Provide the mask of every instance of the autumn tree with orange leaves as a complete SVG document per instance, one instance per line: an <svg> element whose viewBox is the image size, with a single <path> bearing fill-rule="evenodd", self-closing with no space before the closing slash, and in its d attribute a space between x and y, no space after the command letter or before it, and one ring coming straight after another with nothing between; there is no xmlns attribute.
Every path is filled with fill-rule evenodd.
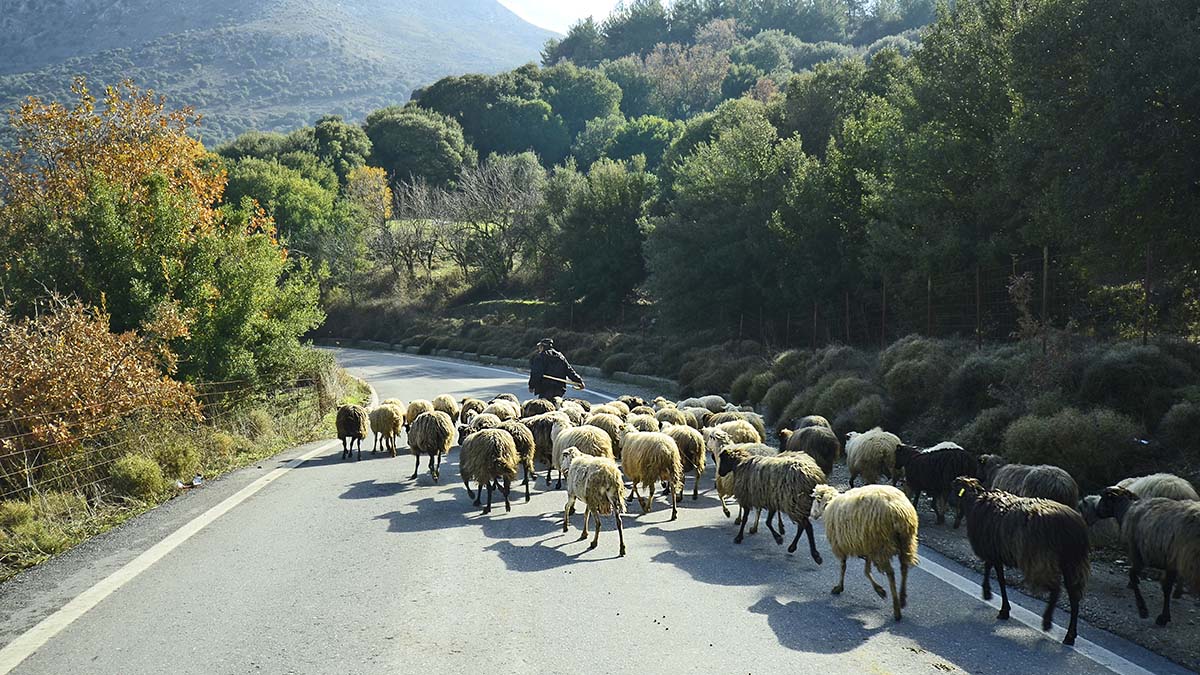
<svg viewBox="0 0 1200 675"><path fill-rule="evenodd" d="M0 155L0 299L13 317L33 316L38 304L54 293L69 296L104 313L116 333L137 331L165 313L179 316L182 329L168 344L179 357L178 375L191 380L242 380L256 385L288 379L300 359L299 336L322 322L314 280L305 264L292 260L276 238L273 223L252 200L222 207L226 178L220 162L197 139L201 118L189 108L170 110L163 98L128 83L108 88L99 102L80 79L73 88L76 101L70 106L31 98L9 115L16 148Z"/></svg>

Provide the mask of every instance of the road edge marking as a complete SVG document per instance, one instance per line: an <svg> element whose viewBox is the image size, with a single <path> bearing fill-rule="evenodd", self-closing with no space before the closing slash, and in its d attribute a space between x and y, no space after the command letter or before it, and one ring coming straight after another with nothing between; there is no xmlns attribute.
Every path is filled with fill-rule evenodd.
<svg viewBox="0 0 1200 675"><path fill-rule="evenodd" d="M1153 672L1081 636L1077 636L1075 645L1068 648L1119 675L1154 675ZM990 600L984 600L977 592L980 588L981 582L973 582L960 574L923 556L917 567L939 580L986 605L999 609L1000 601L997 594ZM1054 622L1050 631L1043 631L1041 627L1041 617L1037 614L1017 603L1011 602L1010 617L1032 629L1042 637L1061 643L1066 631L1060 624Z"/></svg>
<svg viewBox="0 0 1200 675"><path fill-rule="evenodd" d="M328 442L292 460L270 472L190 521L138 556L70 601L65 605L0 649L0 675L6 675L41 648L51 639L124 585L135 578L211 523L288 472L321 453L338 447L338 442Z"/></svg>

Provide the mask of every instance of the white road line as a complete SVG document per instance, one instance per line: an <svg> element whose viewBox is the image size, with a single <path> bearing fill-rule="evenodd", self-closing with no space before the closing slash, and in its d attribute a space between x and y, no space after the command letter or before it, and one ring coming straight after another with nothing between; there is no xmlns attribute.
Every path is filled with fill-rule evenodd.
<svg viewBox="0 0 1200 675"><path fill-rule="evenodd" d="M1075 646L1069 648L1098 664L1120 675L1153 675L1152 672L1083 637L1077 637ZM923 557L918 567L938 579L969 596L996 609L1000 607L999 594L995 594L992 601L983 600L980 596L981 582L972 581L943 566ZM1053 624L1051 630L1043 632L1041 628L1041 616L1015 603L1010 600L1010 617L1031 628L1044 637L1061 643L1066 631L1057 623Z"/></svg>
<svg viewBox="0 0 1200 675"><path fill-rule="evenodd" d="M324 444L270 472L189 522L131 561L75 598L0 650L0 675L7 674L43 646L52 638L125 584L135 578L212 522L291 470L319 454L339 446L338 442Z"/></svg>

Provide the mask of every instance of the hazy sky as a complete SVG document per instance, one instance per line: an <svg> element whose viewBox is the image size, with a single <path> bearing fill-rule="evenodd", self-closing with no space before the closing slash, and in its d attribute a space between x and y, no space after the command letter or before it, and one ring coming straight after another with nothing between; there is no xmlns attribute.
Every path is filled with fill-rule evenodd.
<svg viewBox="0 0 1200 675"><path fill-rule="evenodd" d="M598 21L602 20L618 2L618 0L499 0L499 2L529 22L539 26L565 34L572 23L589 15L595 17Z"/></svg>

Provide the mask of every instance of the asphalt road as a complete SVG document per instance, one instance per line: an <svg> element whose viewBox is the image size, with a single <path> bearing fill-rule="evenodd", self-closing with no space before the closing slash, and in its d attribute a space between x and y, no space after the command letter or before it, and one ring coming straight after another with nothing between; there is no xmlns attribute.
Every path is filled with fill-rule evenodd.
<svg viewBox="0 0 1200 675"><path fill-rule="evenodd" d="M838 565L818 530L825 565L817 566L804 550L790 556L763 531L734 546L735 528L715 504L709 474L699 501L686 500L675 523L661 500L651 514L624 516L628 556L618 559L616 533L608 519L596 551L578 540L579 515L568 535L560 532L564 493L547 491L540 481L531 501L483 517L469 504L457 473L457 450L443 466L441 485L433 484L426 470L411 482L412 457L341 461L339 449L315 443L213 482L0 586L0 644L7 644L194 518L299 456L323 447L315 457L281 474L63 627L12 671L20 673L397 673L401 672L638 673L950 673L1110 673L1110 669L1018 622L996 622L994 609L943 579L978 583L976 574L922 548L922 565L910 575L909 602L902 622L892 621L889 602L877 598L852 560L843 596L830 596ZM404 355L338 350L341 363L374 386L380 397L489 396L505 391L526 394L519 375L485 367ZM1125 641L1081 623L1079 634L1101 660L1118 656L1118 672L1187 672ZM1016 601L1040 614L1042 603L1017 595Z"/></svg>

